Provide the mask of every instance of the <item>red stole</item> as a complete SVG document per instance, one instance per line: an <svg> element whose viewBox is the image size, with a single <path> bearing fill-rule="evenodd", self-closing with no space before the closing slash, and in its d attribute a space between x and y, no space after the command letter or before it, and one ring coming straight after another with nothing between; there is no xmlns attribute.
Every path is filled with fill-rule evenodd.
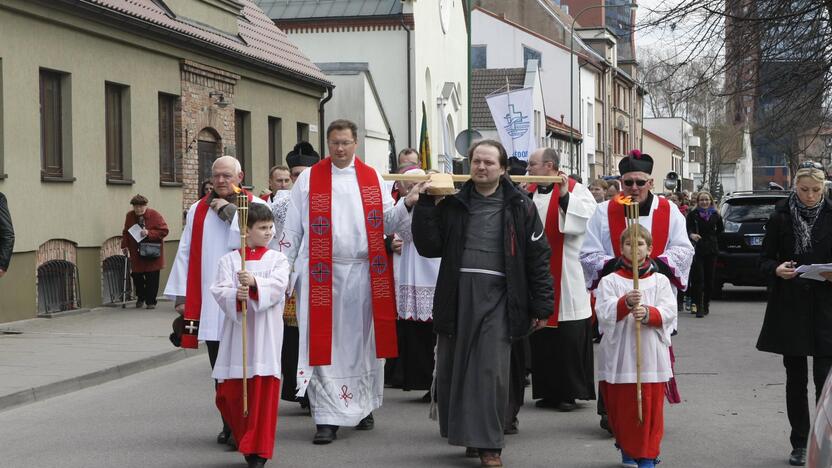
<svg viewBox="0 0 832 468"><path fill-rule="evenodd" d="M312 166L310 176L309 224L309 364L313 366L330 365L332 345L332 277L333 273L332 256L332 223L331 219L332 185L331 158L327 158ZM397 357L396 322L396 312L392 268L384 243L383 209L381 191L375 171L355 156L354 161L357 180L361 193L368 243L374 331L377 358Z"/></svg>
<svg viewBox="0 0 832 468"><path fill-rule="evenodd" d="M208 195L198 201L192 225L186 286L184 321L184 330L181 341L181 347L196 349L198 345L198 333L201 314L202 300L202 254L204 230L204 223L210 207L207 200ZM252 194L244 190L250 202L253 198Z"/></svg>
<svg viewBox="0 0 832 468"><path fill-rule="evenodd" d="M555 191L553 187L553 191L548 205L545 230L548 241L552 250L550 262L550 271L553 278L553 282L555 295L554 308L554 312L547 322L547 326L554 327L558 327L561 293L561 285L563 265L563 256L565 235L559 230L559 191ZM568 190L571 194L577 182L573 178L568 178Z"/></svg>
<svg viewBox="0 0 832 468"><path fill-rule="evenodd" d="M670 204L668 200L662 197L658 197L658 207L652 214L651 232L653 237L653 249L651 254L651 258L656 258L664 252L669 236L670 212ZM621 233L626 229L626 218L624 206L612 200L608 204L608 221L610 229L610 237L615 258L621 256L620 245L620 239Z"/></svg>

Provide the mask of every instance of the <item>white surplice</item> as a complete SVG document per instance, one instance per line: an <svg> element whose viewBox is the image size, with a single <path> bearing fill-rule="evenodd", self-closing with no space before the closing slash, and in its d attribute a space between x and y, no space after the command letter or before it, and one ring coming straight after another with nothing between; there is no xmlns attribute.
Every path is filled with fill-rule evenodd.
<svg viewBox="0 0 832 468"><path fill-rule="evenodd" d="M583 272L579 258L580 251L584 241L588 221L594 214L598 206L589 190L582 184L576 183L569 195L569 199L566 212L558 205L559 229L564 235L563 255L561 259L556 259L552 257L551 261L562 261L562 273L560 289L560 297L555 299L560 301L558 322L584 320L591 316L591 308L589 294L586 289ZM532 199L536 206L543 225L546 225L549 203L558 203L559 192L557 187L553 187L552 191L547 194L534 193Z"/></svg>
<svg viewBox="0 0 832 468"><path fill-rule="evenodd" d="M608 209L610 201L606 201L598 205L597 210L588 223L586 236L581 250L580 259L583 269L587 288L591 289L598 280L599 274L607 262L615 257L610 237L610 228L608 220ZM670 216L667 242L663 253L657 257L671 268L674 278L674 282L686 289L688 281L688 276L694 254L694 249L688 237L685 218L674 203L670 203ZM654 193L650 210L650 216L639 216L639 223L649 231L653 232L652 225L654 212L658 208L659 198Z"/></svg>
<svg viewBox="0 0 832 468"><path fill-rule="evenodd" d="M633 280L614 272L602 278L596 291L596 311L600 331L603 335L598 352L598 380L614 384L636 383L636 349L635 320L630 314L621 320L617 320L618 300L633 288ZM646 383L667 382L673 375L670 359L671 332L677 327L677 302L676 295L667 277L658 273L653 273L648 277L639 279L639 289L642 293L642 305L655 307L661 315L662 323L661 327L655 327L641 324L641 381Z"/></svg>
<svg viewBox="0 0 832 468"><path fill-rule="evenodd" d="M332 164L332 204L331 221L332 227L333 301L331 365L309 367L309 291L307 278L309 274L309 236L307 230L309 223L309 192L311 171L304 171L297 180L291 191L291 202L284 227L285 239L290 245L284 252L294 266L293 278L298 277L298 295L297 314L299 331L298 396L308 392L314 423L344 426L353 426L382 404L384 359L376 358L366 227L362 200L353 162L342 170ZM385 234L390 235L406 220L408 213L403 203L396 205L377 170L377 174L381 190Z"/></svg>
<svg viewBox="0 0 832 468"><path fill-rule="evenodd" d="M256 277L257 300L248 299L247 304L247 376L274 376L281 379L281 355L283 336L283 311L286 289L288 284L290 271L289 264L285 256L279 252L269 249L260 260L246 260L246 270ZM242 314L237 311L237 301L236 297L238 285L237 272L241 271L241 258L238 250L225 255L220 259L215 283L211 286L211 293L225 315L224 323L217 359L212 376L215 380L242 379Z"/></svg>
<svg viewBox="0 0 832 468"><path fill-rule="evenodd" d="M412 211L396 233L403 241L400 259L396 267L396 290L397 308L399 319L406 320L427 321L432 320L433 301L441 258L427 258L419 255L413 242L413 237L411 231ZM404 200L400 199L397 204L403 204Z"/></svg>
<svg viewBox="0 0 832 468"><path fill-rule="evenodd" d="M210 289L215 280L217 271L216 266L223 255L240 247L240 232L236 213L230 224L222 220L213 209L209 208L204 221L201 258L202 263L201 280L201 309L198 339L202 341L218 341L222 334L224 315L212 295ZM186 219L186 224L181 236L175 260L163 294L173 300L186 297L188 270L193 224L198 201L189 208ZM267 203L254 196L252 203Z"/></svg>

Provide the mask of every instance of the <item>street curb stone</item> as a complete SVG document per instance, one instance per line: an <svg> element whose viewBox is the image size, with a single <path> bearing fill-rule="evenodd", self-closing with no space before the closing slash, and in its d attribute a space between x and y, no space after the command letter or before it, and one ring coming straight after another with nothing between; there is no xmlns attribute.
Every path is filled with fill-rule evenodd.
<svg viewBox="0 0 832 468"><path fill-rule="evenodd" d="M5 396L0 396L0 412L17 407L73 392L123 378L138 373L163 366L191 357L205 353L205 349L194 350L182 348L156 355L75 377L16 392Z"/></svg>

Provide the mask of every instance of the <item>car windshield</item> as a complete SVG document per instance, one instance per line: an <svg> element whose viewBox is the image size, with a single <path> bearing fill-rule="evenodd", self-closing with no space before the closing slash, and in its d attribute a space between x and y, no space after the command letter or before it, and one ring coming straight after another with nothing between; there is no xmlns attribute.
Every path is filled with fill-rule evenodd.
<svg viewBox="0 0 832 468"><path fill-rule="evenodd" d="M727 201L724 206L722 215L724 220L737 223L752 222L764 222L768 220L770 215L774 210L776 202L782 198L750 198L748 199L738 199Z"/></svg>

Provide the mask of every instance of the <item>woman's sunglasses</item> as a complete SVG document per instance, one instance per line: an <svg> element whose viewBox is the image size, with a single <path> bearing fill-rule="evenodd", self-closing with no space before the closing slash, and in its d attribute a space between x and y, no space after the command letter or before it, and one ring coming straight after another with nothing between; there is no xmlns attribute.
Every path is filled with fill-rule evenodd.
<svg viewBox="0 0 832 468"><path fill-rule="evenodd" d="M635 184L639 187L643 187L647 184L648 180L638 179L639 180L633 179L629 179L627 180L622 180L622 182L625 186L630 187L632 187L634 183Z"/></svg>

